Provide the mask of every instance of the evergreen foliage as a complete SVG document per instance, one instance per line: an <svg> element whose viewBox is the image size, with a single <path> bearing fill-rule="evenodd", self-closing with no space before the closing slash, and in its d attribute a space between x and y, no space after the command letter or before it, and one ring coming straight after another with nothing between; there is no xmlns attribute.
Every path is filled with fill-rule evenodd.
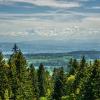
<svg viewBox="0 0 100 100"><path fill-rule="evenodd" d="M38 81L39 95L41 97L46 96L46 74L45 69L43 64L41 63L38 70Z"/></svg>
<svg viewBox="0 0 100 100"><path fill-rule="evenodd" d="M39 92L38 94L39 91L38 86L38 82L37 73L32 63L30 66L30 68L29 77L32 83L32 87L33 97L35 98L39 98Z"/></svg>
<svg viewBox="0 0 100 100"><path fill-rule="evenodd" d="M87 62L84 56L79 60L75 59L71 59L68 64L68 68L69 70L68 72L64 71L64 68L62 67L58 68L54 68L53 74L51 75L45 68L43 64L40 64L39 68L37 69L36 70L32 63L29 67L26 60L26 59L21 51L16 44L15 44L13 48L13 52L8 61L5 61L3 55L1 51L0 54L0 100L100 100L100 60L98 59L94 61L90 62L92 63Z"/></svg>
<svg viewBox="0 0 100 100"><path fill-rule="evenodd" d="M4 96L5 92L6 88L7 90L8 84L7 85L8 82L7 77L5 69L5 65L4 67L5 63L5 62L3 58L2 52L0 52L0 96L2 100L6 99L5 98L5 94Z"/></svg>

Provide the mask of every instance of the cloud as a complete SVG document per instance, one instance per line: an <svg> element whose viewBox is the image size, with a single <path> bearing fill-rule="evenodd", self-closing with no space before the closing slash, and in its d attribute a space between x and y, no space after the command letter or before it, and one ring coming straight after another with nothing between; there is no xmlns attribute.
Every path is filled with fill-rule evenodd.
<svg viewBox="0 0 100 100"><path fill-rule="evenodd" d="M9 3L7 4L11 4L15 2L23 2L30 3L34 5L41 6L46 6L56 8L67 8L80 7L81 6L79 2L63 2L65 1L61 2L63 1L51 0L10 0L6 1L3 2L2 0L1 3L5 4Z"/></svg>
<svg viewBox="0 0 100 100"><path fill-rule="evenodd" d="M92 9L100 9L100 6L93 6Z"/></svg>
<svg viewBox="0 0 100 100"><path fill-rule="evenodd" d="M92 39L97 40L95 39L99 40L98 37L100 36L99 31L100 33L99 25L100 27L100 15L95 15L95 16L92 14L89 16L82 18L79 20L76 15L76 13L72 14L59 14L53 13L49 14L43 13L40 13L36 14L14 14L2 14L1 13L0 18L8 18L5 20L6 19L1 19L0 22L0 36L10 36L14 38L18 37L22 39L23 40L33 40L35 39L40 40L40 39L44 40L48 39L61 40L67 40L71 41L72 40L85 41L90 41Z"/></svg>
<svg viewBox="0 0 100 100"><path fill-rule="evenodd" d="M81 3L79 2L85 2L85 3L90 0L70 0L70 2L69 2L65 0L58 0L60 1L54 0L10 0L9 3L11 2L13 6L15 6L14 3L19 2L21 2L22 5L19 6L26 6L22 4L25 3L31 3L33 6L34 9L37 6L35 13L27 14L28 13L23 13L24 11L21 13L17 13L15 12L19 9L16 9L14 13L0 13L0 36L7 36L15 38L20 38L20 40L35 40L33 39L40 40L40 39L44 40L48 39L47 40L51 39L58 40L64 40L75 41L73 40L83 41L98 40L100 41L98 38L100 35L100 28L99 30L100 22L100 13L92 12L88 11L90 10L84 11L85 6L84 4L82 9L81 7ZM58 8L55 10L47 10L47 12L41 12L36 11L39 10L41 9L37 7L39 6L43 7L43 11L45 7L56 8ZM80 7L77 9L73 8L75 7ZM68 9L68 8L72 8L73 9ZM35 9L31 10L34 11L34 10ZM35 4L36 6L34 6ZM89 7L90 9L90 6Z"/></svg>
<svg viewBox="0 0 100 100"><path fill-rule="evenodd" d="M76 2L66 2L68 3L64 2L58 2L54 0L40 0L42 1L38 0L36 0L32 3L40 6L48 6L53 7L66 8L76 7L80 7L80 4Z"/></svg>

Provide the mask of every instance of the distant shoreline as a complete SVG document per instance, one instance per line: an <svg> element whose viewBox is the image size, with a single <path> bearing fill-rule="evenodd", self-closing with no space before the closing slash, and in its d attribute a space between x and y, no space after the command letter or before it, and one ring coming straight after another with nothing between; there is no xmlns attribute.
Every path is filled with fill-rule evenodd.
<svg viewBox="0 0 100 100"><path fill-rule="evenodd" d="M100 51L74 51L70 52L58 53L56 53L52 52L54 53L31 53L23 52L24 56L26 57L39 56L50 56L54 57L63 56L71 56L75 58L79 58L78 59L82 57L83 56L85 56L88 60L88 58L91 59L100 59ZM8 53L3 53L4 55L9 57L12 53L12 52Z"/></svg>
<svg viewBox="0 0 100 100"><path fill-rule="evenodd" d="M86 51L77 51L63 52L35 52L31 53L27 52L23 52L23 54L28 55L41 55L48 54L46 55L57 54L68 54L66 55L75 54L100 54L100 51L94 51L90 50L92 51L88 50ZM3 52L4 55L9 55L13 53L14 52Z"/></svg>

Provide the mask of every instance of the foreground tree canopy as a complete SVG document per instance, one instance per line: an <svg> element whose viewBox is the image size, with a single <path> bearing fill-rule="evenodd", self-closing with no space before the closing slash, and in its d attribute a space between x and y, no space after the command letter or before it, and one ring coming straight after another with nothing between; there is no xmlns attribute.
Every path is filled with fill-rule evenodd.
<svg viewBox="0 0 100 100"><path fill-rule="evenodd" d="M15 43L13 50L13 52L8 61L5 61L2 53L0 51L0 100L100 100L100 60L96 60L93 62L87 62L84 56L80 61L76 59L71 59L68 64L68 67L69 71L67 72L65 72L63 67L59 68L54 68L53 74L52 75L47 71L42 63L40 65L38 69L35 69L34 65L32 64L29 66L23 54L16 44Z"/></svg>

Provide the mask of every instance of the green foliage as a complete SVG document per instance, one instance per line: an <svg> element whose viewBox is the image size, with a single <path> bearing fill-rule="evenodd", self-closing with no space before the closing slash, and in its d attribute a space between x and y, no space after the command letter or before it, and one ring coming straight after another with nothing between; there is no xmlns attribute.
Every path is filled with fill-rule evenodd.
<svg viewBox="0 0 100 100"><path fill-rule="evenodd" d="M74 75L76 71L79 67L78 61L75 59L73 59L71 58L68 65L69 69L70 69L69 74L70 76L70 74Z"/></svg>
<svg viewBox="0 0 100 100"><path fill-rule="evenodd" d="M18 99L19 100L23 99L26 100L30 98L31 100L32 96L32 87L31 82L28 77L29 77L29 75L27 69L27 64L26 60L21 51L15 51L17 52L13 51L15 52L11 55L9 62L10 69L11 81L11 85L12 93L13 93L11 98L15 99L14 100Z"/></svg>
<svg viewBox="0 0 100 100"><path fill-rule="evenodd" d="M38 82L39 94L40 98L41 96L45 96L46 94L46 74L45 69L43 65L44 64L40 64L38 71Z"/></svg>
<svg viewBox="0 0 100 100"><path fill-rule="evenodd" d="M47 98L45 97L40 97L40 99L38 100L47 100Z"/></svg>
<svg viewBox="0 0 100 100"><path fill-rule="evenodd" d="M61 100L69 100L69 96L62 96Z"/></svg>
<svg viewBox="0 0 100 100"><path fill-rule="evenodd" d="M54 88L53 99L58 100L60 100L62 96L63 92L63 85L61 80L57 78L55 82Z"/></svg>
<svg viewBox="0 0 100 100"><path fill-rule="evenodd" d="M38 86L38 82L37 73L33 65L33 64L30 65L29 74L29 79L30 79L32 83L32 87L33 97L35 98L39 98L39 92L38 94L39 91Z"/></svg>
<svg viewBox="0 0 100 100"><path fill-rule="evenodd" d="M69 84L72 84L75 80L75 76L74 75L70 75L67 80L68 85Z"/></svg>
<svg viewBox="0 0 100 100"><path fill-rule="evenodd" d="M61 100L61 98L64 94L64 73L63 68L59 68L58 73L57 71L58 75L59 76L56 76L54 87L54 89L52 97L54 100Z"/></svg>
<svg viewBox="0 0 100 100"><path fill-rule="evenodd" d="M5 69L4 64L5 66L5 61L3 60L3 56L1 52L0 53L0 96L2 100L6 99L5 98L5 90L6 90L8 86L7 82L8 84L8 81Z"/></svg>
<svg viewBox="0 0 100 100"><path fill-rule="evenodd" d="M9 62L5 62L4 57L3 59L3 55L0 51L0 100L100 100L100 60L95 60L94 62L88 63L85 58L84 55L79 61L76 59L71 59L68 64L69 72L66 73L63 68L64 67L58 68L54 68L53 75L50 75L50 74L45 68L43 64L40 64L39 68L37 69L36 70L32 63L29 67L26 60L26 59L21 51L16 44L15 44L13 48L13 53L10 57L8 61Z"/></svg>

